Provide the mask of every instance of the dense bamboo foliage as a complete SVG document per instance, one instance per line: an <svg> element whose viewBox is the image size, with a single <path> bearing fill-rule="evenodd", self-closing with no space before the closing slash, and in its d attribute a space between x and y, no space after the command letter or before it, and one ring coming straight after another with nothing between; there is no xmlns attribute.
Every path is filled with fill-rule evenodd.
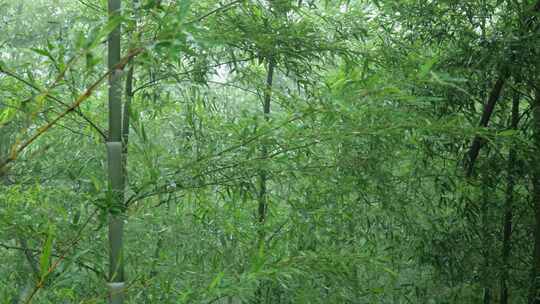
<svg viewBox="0 0 540 304"><path fill-rule="evenodd" d="M423 0L293 0L96 0L0 0L0 299L0 303L225 303L229 304L376 303L540 303L540 0L427 1Z"/></svg>

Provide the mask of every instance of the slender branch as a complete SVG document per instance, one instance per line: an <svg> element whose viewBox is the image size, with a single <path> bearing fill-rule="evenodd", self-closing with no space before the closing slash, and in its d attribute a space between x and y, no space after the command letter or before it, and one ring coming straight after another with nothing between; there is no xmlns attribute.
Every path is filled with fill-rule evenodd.
<svg viewBox="0 0 540 304"><path fill-rule="evenodd" d="M255 95L260 96L259 92L237 85L230 83L228 83L220 82L216 81L209 80L206 82L218 85L231 87L247 92Z"/></svg>
<svg viewBox="0 0 540 304"><path fill-rule="evenodd" d="M199 22L212 15L219 12L228 10L229 9L234 5L239 3L243 1L244 0L238 0L231 2L213 10L204 15L193 20L187 22L186 24L191 24L197 22Z"/></svg>
<svg viewBox="0 0 540 304"><path fill-rule="evenodd" d="M102 12L106 10L104 9L103 9L94 4L92 4L82 0L78 0L78 2L91 9L95 11Z"/></svg>

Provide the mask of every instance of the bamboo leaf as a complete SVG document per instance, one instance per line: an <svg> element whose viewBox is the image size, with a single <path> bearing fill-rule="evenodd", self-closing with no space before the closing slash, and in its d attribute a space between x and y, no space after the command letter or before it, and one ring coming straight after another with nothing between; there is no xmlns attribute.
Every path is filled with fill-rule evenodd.
<svg viewBox="0 0 540 304"><path fill-rule="evenodd" d="M40 272L41 280L43 280L47 275L49 270L49 266L51 261L52 245L54 236L54 232L52 226L50 226L49 229L48 233L47 238L43 247L42 253L40 259Z"/></svg>
<svg viewBox="0 0 540 304"><path fill-rule="evenodd" d="M49 58L52 58L52 55L46 50L41 49L37 48L30 48L30 50L40 55L45 56Z"/></svg>
<svg viewBox="0 0 540 304"><path fill-rule="evenodd" d="M16 113L15 109L11 108L7 108L1 111L0 112L0 125L8 122L14 117Z"/></svg>
<svg viewBox="0 0 540 304"><path fill-rule="evenodd" d="M500 132L496 135L506 137L511 137L519 133L515 130L505 130Z"/></svg>
<svg viewBox="0 0 540 304"><path fill-rule="evenodd" d="M429 59L425 62L425 63L421 65L418 73L418 77L421 79L426 77L436 63L438 59L439 58L434 57Z"/></svg>
<svg viewBox="0 0 540 304"><path fill-rule="evenodd" d="M107 36L119 26L123 19L122 16L118 15L109 19L109 20L101 29L98 36L98 39L103 38Z"/></svg>
<svg viewBox="0 0 540 304"><path fill-rule="evenodd" d="M95 34L90 36L88 40L87 41L87 48L90 50L94 48L99 45L104 38L105 38L119 26L123 20L122 16L117 15L110 18L106 24Z"/></svg>
<svg viewBox="0 0 540 304"><path fill-rule="evenodd" d="M212 290L216 288L221 282L224 276L224 272L220 272L213 280L209 286L209 290Z"/></svg>
<svg viewBox="0 0 540 304"><path fill-rule="evenodd" d="M140 128L141 136L143 140L143 142L147 142L148 140L146 132L143 124L140 124Z"/></svg>

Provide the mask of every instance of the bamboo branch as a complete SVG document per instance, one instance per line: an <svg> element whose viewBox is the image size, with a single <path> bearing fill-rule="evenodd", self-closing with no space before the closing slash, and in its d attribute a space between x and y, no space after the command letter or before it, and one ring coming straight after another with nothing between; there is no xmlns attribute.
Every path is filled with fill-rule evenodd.
<svg viewBox="0 0 540 304"><path fill-rule="evenodd" d="M0 172L10 163L16 160L19 154L23 151L37 139L58 123L58 122L70 112L75 110L77 108L92 95L95 90L101 85L103 81L115 71L122 70L129 61L131 59L144 52L144 48L139 48L133 50L127 55L116 65L106 73L102 75L91 85L87 88L85 92L81 95L63 112L58 115L55 119L39 128L37 132L31 137L20 145L15 144L11 150L10 156L0 161Z"/></svg>
<svg viewBox="0 0 540 304"><path fill-rule="evenodd" d="M46 274L38 282L28 297L24 302L24 304L29 304L40 289L43 288L46 280L59 266L62 260L67 260L67 253L73 248L81 241L83 236L82 234L84 230L88 225L93 217L97 214L97 209L93 213L89 215L89 216L78 231L76 237L70 242L59 256L57 260L50 266Z"/></svg>
<svg viewBox="0 0 540 304"><path fill-rule="evenodd" d="M0 72L1 72L25 84L36 91L41 92L41 89L36 85L32 83L21 77L13 72L6 69L0 65ZM106 138L105 133L92 121L87 117L80 111L73 111L77 114L82 118L104 138ZM47 94L45 97L54 101L66 107L70 106L56 97L52 95ZM29 102L32 98L26 100L23 102Z"/></svg>
<svg viewBox="0 0 540 304"><path fill-rule="evenodd" d="M42 252L42 250L30 248L28 248L25 246L16 246L8 245L4 243L0 243L0 247L1 247L7 250L16 250L23 251L27 256L27 252L40 253ZM74 261L74 264L75 263L83 268L87 269L93 272L101 277L105 277L105 276L102 271L99 270L91 266L80 261ZM31 268L33 268L38 278L39 278L39 271L35 265ZM62 256L56 253L52 253L51 256L56 257L60 257ZM72 259L64 258L68 261Z"/></svg>

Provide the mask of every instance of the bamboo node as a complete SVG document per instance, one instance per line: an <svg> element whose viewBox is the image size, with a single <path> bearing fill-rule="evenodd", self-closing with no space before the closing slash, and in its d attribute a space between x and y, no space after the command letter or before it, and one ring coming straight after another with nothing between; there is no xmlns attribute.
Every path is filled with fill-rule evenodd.
<svg viewBox="0 0 540 304"><path fill-rule="evenodd" d="M107 284L109 288L112 293L119 292L123 291L125 288L125 282L108 282Z"/></svg>

